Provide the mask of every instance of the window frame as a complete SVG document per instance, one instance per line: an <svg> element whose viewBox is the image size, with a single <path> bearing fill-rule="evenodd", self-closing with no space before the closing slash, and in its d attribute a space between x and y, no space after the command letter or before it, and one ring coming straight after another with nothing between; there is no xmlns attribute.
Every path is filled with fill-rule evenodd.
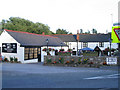
<svg viewBox="0 0 120 90"><path fill-rule="evenodd" d="M83 48L88 47L88 42L83 42Z"/></svg>
<svg viewBox="0 0 120 90"><path fill-rule="evenodd" d="M99 47L104 47L104 42L99 42Z"/></svg>
<svg viewBox="0 0 120 90"><path fill-rule="evenodd" d="M38 57L38 53L42 53L41 52L41 47L24 47L24 60L26 60L37 59ZM28 51L26 53L26 49L28 48ZM36 48L36 52L35 50ZM39 48L40 50L38 50Z"/></svg>

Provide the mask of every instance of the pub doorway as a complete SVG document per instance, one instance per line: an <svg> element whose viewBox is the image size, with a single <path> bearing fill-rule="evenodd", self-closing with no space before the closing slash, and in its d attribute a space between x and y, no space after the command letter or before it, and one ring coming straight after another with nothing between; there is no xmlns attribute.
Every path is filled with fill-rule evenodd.
<svg viewBox="0 0 120 90"><path fill-rule="evenodd" d="M41 62L41 48L42 47L38 48L38 62Z"/></svg>

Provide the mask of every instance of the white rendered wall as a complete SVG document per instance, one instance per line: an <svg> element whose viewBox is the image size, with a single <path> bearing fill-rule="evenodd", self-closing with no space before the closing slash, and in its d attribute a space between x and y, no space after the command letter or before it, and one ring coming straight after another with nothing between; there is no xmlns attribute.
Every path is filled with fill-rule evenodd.
<svg viewBox="0 0 120 90"><path fill-rule="evenodd" d="M1 52L2 56L6 57L6 59L7 57L9 61L10 59L10 57L15 57L19 59L17 60L22 62L20 63L34 63L38 62L38 59L24 60L24 47L20 47L20 43L19 43L11 36L5 31L1 34L0 39L0 46L2 50L2 43L17 43L17 53L3 53L1 49Z"/></svg>
<svg viewBox="0 0 120 90"><path fill-rule="evenodd" d="M88 45L88 47L94 49L98 44L98 46L101 50L105 50L104 49L109 47L110 49L110 43L108 42L104 42L104 47L100 47L99 44L99 42L89 42ZM111 43L111 48L115 48L114 49L118 48L118 45L115 43Z"/></svg>
<svg viewBox="0 0 120 90"><path fill-rule="evenodd" d="M97 45L99 48L99 42L88 42L88 47L92 49L94 49ZM69 44L69 49L70 47L72 48L71 49L75 48L74 51L77 51L77 42L71 42L69 42L68 46ZM103 50L108 47L110 47L110 43L108 42L104 42L104 47L100 47L101 50ZM78 49L80 49L85 48L83 46L83 42L78 42ZM115 48L114 49L118 48L118 44L116 43L111 43L111 48ZM64 48L68 49L67 47ZM70 43L71 43L71 46L70 45Z"/></svg>
<svg viewBox="0 0 120 90"><path fill-rule="evenodd" d="M2 52L2 50L1 51L1 55L9 59L7 60L10 60L10 57L14 57L18 58L18 61L21 61L23 64L24 60L24 47L20 47L20 44L12 37L5 31L4 30L0 37L0 47L2 48L2 43L17 43L17 53L6 53Z"/></svg>

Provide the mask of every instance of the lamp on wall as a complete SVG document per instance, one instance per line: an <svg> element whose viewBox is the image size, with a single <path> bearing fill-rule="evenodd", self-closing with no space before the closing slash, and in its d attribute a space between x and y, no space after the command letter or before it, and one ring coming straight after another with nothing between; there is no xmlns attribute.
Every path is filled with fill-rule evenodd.
<svg viewBox="0 0 120 90"><path fill-rule="evenodd" d="M49 39L46 39L47 47L47 56L48 54L48 47Z"/></svg>

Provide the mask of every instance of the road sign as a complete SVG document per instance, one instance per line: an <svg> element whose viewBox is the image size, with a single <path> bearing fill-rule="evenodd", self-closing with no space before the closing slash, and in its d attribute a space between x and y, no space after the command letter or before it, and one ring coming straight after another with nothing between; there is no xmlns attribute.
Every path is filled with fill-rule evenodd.
<svg viewBox="0 0 120 90"><path fill-rule="evenodd" d="M117 58L115 57L110 57L106 58L106 60L107 64L117 64Z"/></svg>
<svg viewBox="0 0 120 90"><path fill-rule="evenodd" d="M113 26L112 29L112 33L111 37L112 39L112 43L120 43L120 26Z"/></svg>
<svg viewBox="0 0 120 90"><path fill-rule="evenodd" d="M119 41L120 39L120 29L116 29L115 27L114 31L118 39Z"/></svg>

